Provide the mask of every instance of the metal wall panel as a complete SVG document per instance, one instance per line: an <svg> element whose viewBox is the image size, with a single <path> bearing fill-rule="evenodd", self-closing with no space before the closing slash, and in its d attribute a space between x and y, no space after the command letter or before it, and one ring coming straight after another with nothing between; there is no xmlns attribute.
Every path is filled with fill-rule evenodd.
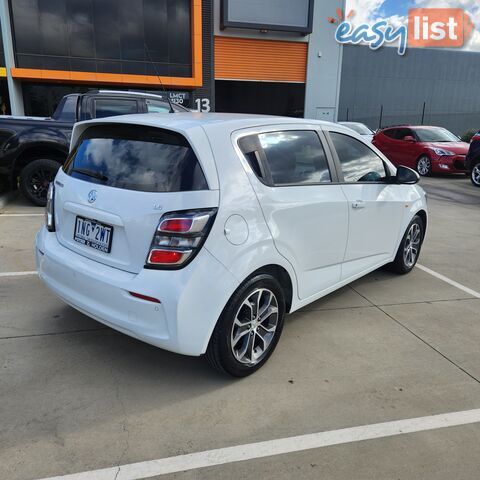
<svg viewBox="0 0 480 480"><path fill-rule="evenodd" d="M480 53L450 50L418 49L409 49L403 57L398 55L396 48L383 48L375 52L364 46L345 46L343 56L339 120L359 121L367 124L372 128L379 128L381 109L383 105L382 126L408 123L413 124L421 124L424 115L424 124L443 126L458 134L462 134L471 129L480 129Z"/></svg>

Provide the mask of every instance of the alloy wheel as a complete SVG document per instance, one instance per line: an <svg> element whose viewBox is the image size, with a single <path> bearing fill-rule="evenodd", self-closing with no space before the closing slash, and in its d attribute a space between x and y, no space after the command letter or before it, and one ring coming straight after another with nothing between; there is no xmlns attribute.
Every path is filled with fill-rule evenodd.
<svg viewBox="0 0 480 480"><path fill-rule="evenodd" d="M419 253L421 241L421 227L417 223L413 223L410 228L407 235L405 241L403 257L405 265L409 269L413 267L415 264Z"/></svg>
<svg viewBox="0 0 480 480"><path fill-rule="evenodd" d="M49 185L55 178L56 172L46 169L37 169L31 176L29 180L29 188L32 195L37 198L42 199L46 198L47 193Z"/></svg>
<svg viewBox="0 0 480 480"><path fill-rule="evenodd" d="M430 171L431 165L430 161L428 157L422 157L418 160L417 167L418 173L423 176L424 176L428 175Z"/></svg>
<svg viewBox="0 0 480 480"><path fill-rule="evenodd" d="M264 288L258 288L248 295L240 307L234 320L231 332L231 348L235 359L241 363L251 365L255 365L261 361L267 353L274 337L277 328L279 317L279 311L277 298L272 291Z"/></svg>
<svg viewBox="0 0 480 480"><path fill-rule="evenodd" d="M480 186L480 163L477 163L472 170L471 177L472 181L476 186Z"/></svg>

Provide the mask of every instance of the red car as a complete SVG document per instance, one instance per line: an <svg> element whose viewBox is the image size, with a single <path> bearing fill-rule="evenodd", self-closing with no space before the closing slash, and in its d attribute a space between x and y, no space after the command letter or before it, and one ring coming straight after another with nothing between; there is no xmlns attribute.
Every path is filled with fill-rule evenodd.
<svg viewBox="0 0 480 480"><path fill-rule="evenodd" d="M461 141L457 136L444 128L429 126L398 126L381 129L375 135L372 143L389 158L394 165L402 165L415 169L420 175L425 176L429 175L433 172L454 173L465 173L465 158L469 148L469 144Z"/></svg>

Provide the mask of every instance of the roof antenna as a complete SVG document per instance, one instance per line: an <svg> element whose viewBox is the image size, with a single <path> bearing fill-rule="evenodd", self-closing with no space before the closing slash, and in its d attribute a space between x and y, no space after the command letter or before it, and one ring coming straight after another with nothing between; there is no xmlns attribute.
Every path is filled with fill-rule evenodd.
<svg viewBox="0 0 480 480"><path fill-rule="evenodd" d="M154 68L155 72L163 91L165 94L170 108L169 113L175 113L171 100L167 92L159 74L156 66L152 59L148 48L146 42L144 42L145 50L147 54L149 62L151 63Z"/></svg>

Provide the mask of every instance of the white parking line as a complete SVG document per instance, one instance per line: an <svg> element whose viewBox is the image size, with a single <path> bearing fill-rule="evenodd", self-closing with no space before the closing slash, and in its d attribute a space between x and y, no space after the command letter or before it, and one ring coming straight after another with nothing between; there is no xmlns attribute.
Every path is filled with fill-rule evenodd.
<svg viewBox="0 0 480 480"><path fill-rule="evenodd" d="M20 276L37 275L38 272L36 271L23 271L19 272L0 272L0 277L13 277Z"/></svg>
<svg viewBox="0 0 480 480"><path fill-rule="evenodd" d="M136 480L150 478L154 476L167 474L255 459L314 449L330 446L432 430L476 423L480 422L480 409L456 412L361 426L298 436L261 442L247 444L160 459L129 464L120 466L53 477L44 480Z"/></svg>
<svg viewBox="0 0 480 480"><path fill-rule="evenodd" d="M20 217L39 216L43 216L46 214L42 213L0 213L0 218L5 217Z"/></svg>
<svg viewBox="0 0 480 480"><path fill-rule="evenodd" d="M418 264L417 263L416 267L425 272L459 289L472 296L480 299L480 293L465 286L453 280L422 265Z"/></svg>

